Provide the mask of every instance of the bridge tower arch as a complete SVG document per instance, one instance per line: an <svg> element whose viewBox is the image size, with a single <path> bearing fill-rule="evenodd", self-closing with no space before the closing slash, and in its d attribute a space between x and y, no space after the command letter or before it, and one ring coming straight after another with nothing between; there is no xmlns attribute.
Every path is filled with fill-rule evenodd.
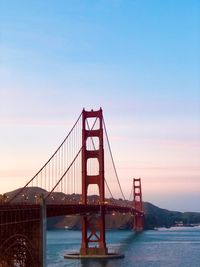
<svg viewBox="0 0 200 267"><path fill-rule="evenodd" d="M95 111L87 111L83 108L82 115L82 204L87 205L88 201L88 186L92 184L96 184L99 189L99 198L100 204L104 204L105 199L104 176L104 156L103 133L103 118L102 109ZM106 245L105 236L105 214L103 206L100 205L100 210L94 215L90 216L84 215L82 218L82 241L80 251L80 255L92 255L90 254L104 255L108 253ZM87 161L90 159L97 159L99 166L99 174L88 174L87 165ZM99 144L98 149L87 150L87 138L99 138ZM93 126L90 130L87 126L87 119L92 118L96 120L99 120L98 124L98 128L93 129Z"/></svg>

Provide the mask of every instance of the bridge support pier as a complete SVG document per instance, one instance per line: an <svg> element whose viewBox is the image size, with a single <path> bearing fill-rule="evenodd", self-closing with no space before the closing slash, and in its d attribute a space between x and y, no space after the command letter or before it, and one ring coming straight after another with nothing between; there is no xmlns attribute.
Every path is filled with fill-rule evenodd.
<svg viewBox="0 0 200 267"><path fill-rule="evenodd" d="M140 215L136 215L134 221L134 229L136 232L140 232L144 230L144 216L143 216L139 214Z"/></svg>
<svg viewBox="0 0 200 267"><path fill-rule="evenodd" d="M41 216L40 221L40 228L41 234L42 236L40 242L41 240L41 261L42 265L41 266L45 267L46 265L46 219L46 202L44 196L41 196L39 201L40 207L40 212Z"/></svg>
<svg viewBox="0 0 200 267"><path fill-rule="evenodd" d="M85 215L82 219L82 242L80 252L81 255L106 255L108 252L106 245L105 238L105 216L103 213L99 215L94 215L89 217ZM94 243L98 244L98 247L89 247L89 243Z"/></svg>
<svg viewBox="0 0 200 267"><path fill-rule="evenodd" d="M17 266L46 267L45 259L45 255L46 251L44 249L46 240L45 239L45 235L46 231L44 222L44 218L46 211L46 207L41 204L24 204L14 203L8 204L3 202L0 206L0 266L5 267Z"/></svg>

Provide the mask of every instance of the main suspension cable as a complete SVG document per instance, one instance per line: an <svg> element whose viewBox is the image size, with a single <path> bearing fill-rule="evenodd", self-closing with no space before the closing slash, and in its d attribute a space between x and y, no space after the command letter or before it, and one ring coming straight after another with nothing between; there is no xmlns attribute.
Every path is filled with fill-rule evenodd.
<svg viewBox="0 0 200 267"><path fill-rule="evenodd" d="M53 158L55 155L59 150L68 138L74 129L78 122L82 114L82 111L75 123L66 137L60 145L48 160L36 174L26 183L24 187L15 194L9 201L10 202L12 202L18 195L22 193L25 188L35 179L38 175L47 165Z"/></svg>
<svg viewBox="0 0 200 267"><path fill-rule="evenodd" d="M104 118L103 119L103 123L105 131L105 133L108 145L109 150L111 157L112 162L114 170L117 180L120 190L124 200L125 202L125 197L123 192L122 189L119 179L116 168L113 157L110 144L108 137L108 136L105 123Z"/></svg>

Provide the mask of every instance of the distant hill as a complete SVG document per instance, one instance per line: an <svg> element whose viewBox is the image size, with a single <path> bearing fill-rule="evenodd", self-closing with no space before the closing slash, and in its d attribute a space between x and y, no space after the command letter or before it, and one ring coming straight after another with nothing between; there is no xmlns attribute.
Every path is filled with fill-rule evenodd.
<svg viewBox="0 0 200 267"><path fill-rule="evenodd" d="M143 207L145 215L145 229L153 229L159 227L170 227L175 225L179 222L185 225L200 224L200 213L194 212L185 212L171 211L164 209L158 207L148 202L143 202ZM106 215L106 228L111 229L127 229L132 228L133 224L133 217L129 214L124 214L116 212L112 214ZM67 215L69 216L64 216L49 218L47 224L48 229L56 228L81 229L81 220L80 216L71 216ZM38 199L41 194L45 196L49 193L45 190L37 187L27 187L17 198L16 196L15 202L35 203ZM81 200L80 195L67 195L63 193L59 192L53 192L50 199L49 198L48 203L59 203L63 200L63 203L70 203L77 202ZM20 191L20 189L18 189L4 194L10 199ZM94 203L98 201L98 196L94 195L89 197L89 202ZM108 203L114 201L124 205L124 201L120 199L116 200L111 199L107 199Z"/></svg>
<svg viewBox="0 0 200 267"><path fill-rule="evenodd" d="M195 224L200 224L200 212L185 212L171 211L164 209L158 207L150 203L146 202L143 203L145 215L145 228L147 229L151 229L157 227L170 227L182 222L183 225L189 226Z"/></svg>

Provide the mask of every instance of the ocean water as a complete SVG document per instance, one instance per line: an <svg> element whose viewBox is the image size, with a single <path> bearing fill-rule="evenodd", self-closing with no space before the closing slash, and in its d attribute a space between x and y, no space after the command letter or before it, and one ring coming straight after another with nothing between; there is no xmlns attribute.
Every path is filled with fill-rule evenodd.
<svg viewBox="0 0 200 267"><path fill-rule="evenodd" d="M156 231L151 230L136 234L132 231L119 230L117 231L107 231L106 234L107 245L110 252L122 252L126 257L122 259L106 260L78 260L64 259L63 255L67 252L74 252L79 250L81 239L81 231L63 230L53 230L47 232L47 267L62 267L66 266L81 267L180 267L200 267L200 227L176 227L168 229L160 229Z"/></svg>

